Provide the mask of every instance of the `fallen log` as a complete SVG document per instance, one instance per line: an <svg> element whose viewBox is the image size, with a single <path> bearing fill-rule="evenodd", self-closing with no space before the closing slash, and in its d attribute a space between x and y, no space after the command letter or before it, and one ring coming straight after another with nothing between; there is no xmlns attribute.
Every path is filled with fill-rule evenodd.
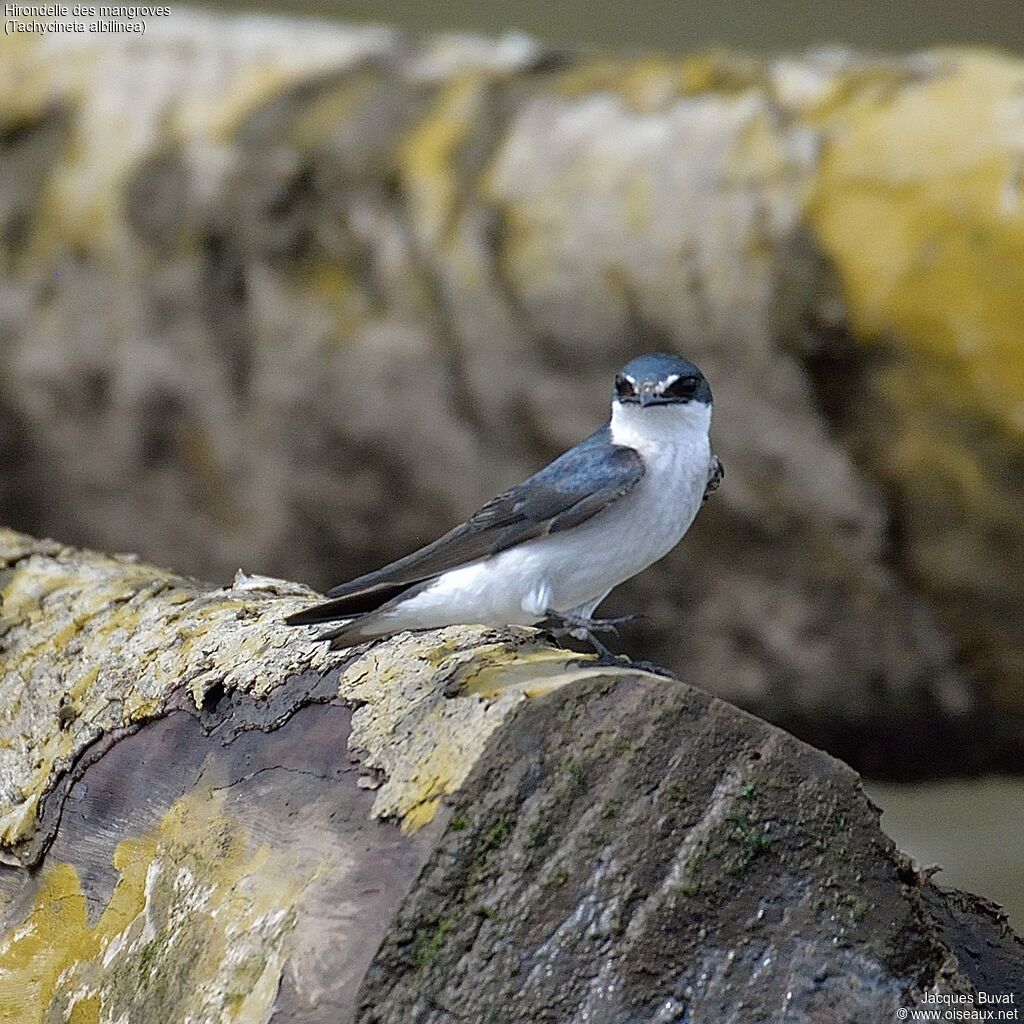
<svg viewBox="0 0 1024 1024"><path fill-rule="evenodd" d="M0 1019L6 1021L109 1021L435 1022L827 1020L891 1023L899 1008L993 992L1023 994L1024 948L994 905L935 885L893 847L849 767L694 686L629 668L602 668L550 645L533 629L449 628L333 653L280 620L314 595L293 583L239 574L231 586L216 587L122 556L106 556L0 529Z"/></svg>

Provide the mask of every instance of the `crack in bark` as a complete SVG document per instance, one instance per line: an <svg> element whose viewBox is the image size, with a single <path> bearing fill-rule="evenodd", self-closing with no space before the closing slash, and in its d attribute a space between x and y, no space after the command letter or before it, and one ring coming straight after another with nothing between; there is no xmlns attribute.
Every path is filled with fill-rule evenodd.
<svg viewBox="0 0 1024 1024"><path fill-rule="evenodd" d="M316 772L283 765L269 765L254 770L226 784L211 787L211 792L221 792L250 781L258 776L268 772L281 771L292 774L311 777L327 782L336 782L336 778ZM350 773L359 770L355 765L340 770L342 774Z"/></svg>
<svg viewBox="0 0 1024 1024"><path fill-rule="evenodd" d="M225 747L245 732L256 730L269 733L279 729L304 707L320 704L350 705L337 697L337 680L344 665L325 673L314 673L317 677L307 689L297 695L293 690L297 681L305 680L311 673L307 672L287 678L262 703L247 694L236 694L240 701L233 700L219 713L195 708L184 683L171 692L160 709L140 721L102 733L83 748L64 772L55 777L53 784L41 797L37 828L31 839L17 847L0 851L0 864L31 869L39 866L57 836L70 792L86 773L123 740L171 714L186 712L197 720L206 735L213 735L232 723L248 707L258 713L234 723L235 727L220 740Z"/></svg>
<svg viewBox="0 0 1024 1024"><path fill-rule="evenodd" d="M0 848L0 863L10 866L33 869L39 866L55 839L59 830L68 796L74 785L84 777L85 773L121 741L141 730L148 723L162 718L168 712L162 711L147 720L136 722L102 733L82 749L64 772L55 777L51 786L40 798L37 826L31 838L18 846L7 849Z"/></svg>

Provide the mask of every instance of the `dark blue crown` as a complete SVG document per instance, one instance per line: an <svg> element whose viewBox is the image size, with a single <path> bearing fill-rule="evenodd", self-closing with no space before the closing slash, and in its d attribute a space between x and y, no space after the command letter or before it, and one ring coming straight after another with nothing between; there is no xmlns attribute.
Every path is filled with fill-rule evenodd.
<svg viewBox="0 0 1024 1024"><path fill-rule="evenodd" d="M615 396L619 401L638 401L641 390L659 388L658 397L647 398L642 404L671 404L675 402L699 401L710 405L712 398L710 386L699 368L691 362L676 355L661 353L649 353L634 358L621 369L616 377ZM674 383L669 386L664 385L674 378Z"/></svg>

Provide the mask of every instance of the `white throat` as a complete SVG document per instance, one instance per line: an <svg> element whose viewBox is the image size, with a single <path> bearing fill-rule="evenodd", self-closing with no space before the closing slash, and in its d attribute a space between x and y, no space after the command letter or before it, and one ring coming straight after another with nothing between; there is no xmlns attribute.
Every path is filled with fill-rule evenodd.
<svg viewBox="0 0 1024 1024"><path fill-rule="evenodd" d="M612 403L610 430L613 443L633 448L643 453L668 446L689 445L707 439L711 424L712 410L711 405L696 401L669 405L643 407L636 403L623 403L616 401Z"/></svg>

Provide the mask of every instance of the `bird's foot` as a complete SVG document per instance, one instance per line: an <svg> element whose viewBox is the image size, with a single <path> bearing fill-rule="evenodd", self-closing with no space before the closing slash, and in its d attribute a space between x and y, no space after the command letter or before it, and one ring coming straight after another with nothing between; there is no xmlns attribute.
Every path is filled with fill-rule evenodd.
<svg viewBox="0 0 1024 1024"><path fill-rule="evenodd" d="M572 615L558 613L549 609L546 613L546 618L539 626L556 640L569 636L589 643L600 657L614 660L615 656L596 636L596 632L616 632L615 624L600 620L594 620Z"/></svg>
<svg viewBox="0 0 1024 1024"><path fill-rule="evenodd" d="M626 666L630 668L671 679L678 680L678 676L669 669L652 662L645 660L634 661L632 660L626 660Z"/></svg>

